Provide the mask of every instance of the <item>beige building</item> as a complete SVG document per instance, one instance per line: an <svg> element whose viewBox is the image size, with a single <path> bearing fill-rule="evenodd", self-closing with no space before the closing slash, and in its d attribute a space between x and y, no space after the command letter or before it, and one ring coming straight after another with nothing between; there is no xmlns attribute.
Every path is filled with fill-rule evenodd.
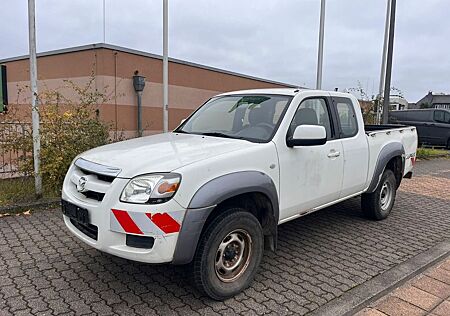
<svg viewBox="0 0 450 316"><path fill-rule="evenodd" d="M143 124L144 134L150 134L160 132L163 126L162 109L162 60L161 56L107 44L95 44L47 52L38 54L38 83L39 91L60 88L65 85L64 80L69 79L79 86L84 86L92 77L94 86L100 91L105 91L109 98L108 102L98 105L100 118L111 123L114 129L124 133L126 137L136 136L137 124L137 99L133 86L132 78L136 70L141 75L146 77L146 84L143 94L142 102L143 108ZM183 118L187 117L191 112L213 95L227 91L256 88L283 87L296 87L291 85L236 73L175 59L169 59L169 129L175 128ZM29 63L28 56L18 57L0 60L0 64L7 65L7 78L9 109L15 108L24 114L25 120L30 118L29 86Z"/></svg>
<svg viewBox="0 0 450 316"><path fill-rule="evenodd" d="M391 93L390 98L390 110L407 110L408 108L409 103L408 102L403 96L397 95L392 95Z"/></svg>

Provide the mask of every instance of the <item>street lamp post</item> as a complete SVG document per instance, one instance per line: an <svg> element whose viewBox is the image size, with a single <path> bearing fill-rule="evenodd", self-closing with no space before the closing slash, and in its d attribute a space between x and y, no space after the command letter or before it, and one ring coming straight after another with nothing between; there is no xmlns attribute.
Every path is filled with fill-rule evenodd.
<svg viewBox="0 0 450 316"><path fill-rule="evenodd" d="M394 39L395 26L396 4L396 0L391 0L390 14L389 31L386 67L386 74L384 90L383 107L383 114L382 121L384 125L388 123L389 110L390 102L390 91L391 81L392 67Z"/></svg>
<svg viewBox="0 0 450 316"><path fill-rule="evenodd" d="M105 1L107 0L103 0L103 8L102 6L103 12L103 43L106 43L106 5Z"/></svg>
<svg viewBox="0 0 450 316"><path fill-rule="evenodd" d="M168 132L168 0L163 0L163 131L164 133Z"/></svg>
<svg viewBox="0 0 450 316"><path fill-rule="evenodd" d="M322 79L323 57L324 35L325 13L325 0L321 0L320 20L319 39L318 55L317 70L316 85L316 89L320 90L322 87Z"/></svg>
<svg viewBox="0 0 450 316"><path fill-rule="evenodd" d="M33 148L34 174L35 180L35 193L39 199L42 195L42 179L40 173L40 145L39 122L38 100L37 77L36 41L35 18L35 0L28 0L28 11L29 33L29 48L30 70L31 103L32 109L32 126Z"/></svg>
<svg viewBox="0 0 450 316"><path fill-rule="evenodd" d="M386 73L387 51L389 31L390 16L391 6L391 0L387 0L386 16L385 21L385 29L383 47L381 67L380 75L379 90L378 96L376 101L377 101L376 123L380 125L381 119L381 105L385 80Z"/></svg>

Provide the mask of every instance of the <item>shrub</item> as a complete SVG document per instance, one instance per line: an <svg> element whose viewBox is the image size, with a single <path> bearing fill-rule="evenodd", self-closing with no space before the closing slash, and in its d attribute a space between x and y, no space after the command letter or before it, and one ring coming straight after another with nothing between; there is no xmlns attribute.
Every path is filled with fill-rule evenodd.
<svg viewBox="0 0 450 316"><path fill-rule="evenodd" d="M64 89L77 97L66 98L58 89L45 91L39 94L40 133L41 145L40 155L41 163L41 172L44 188L56 193L60 188L69 165L76 155L91 148L106 144L109 139L109 125L99 120L96 106L107 101L106 94L93 89L94 77L82 88L67 80ZM3 121L19 124L21 128L6 132L3 140L0 145L6 150L19 153L15 161L20 173L26 176L33 175L33 142L31 125L19 123L19 116L12 113L7 115Z"/></svg>
<svg viewBox="0 0 450 316"><path fill-rule="evenodd" d="M419 159L424 159L441 158L445 157L450 158L450 153L446 150L442 149L428 148L423 148L423 147L417 149L416 157Z"/></svg>

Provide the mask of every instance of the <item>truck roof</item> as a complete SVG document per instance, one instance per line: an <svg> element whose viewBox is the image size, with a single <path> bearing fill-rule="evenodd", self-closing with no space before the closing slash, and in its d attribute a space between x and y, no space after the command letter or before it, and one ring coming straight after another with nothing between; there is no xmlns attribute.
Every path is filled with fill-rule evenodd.
<svg viewBox="0 0 450 316"><path fill-rule="evenodd" d="M331 91L300 88L267 88L265 89L253 89L233 91L223 93L218 95L221 96L230 95L253 94L262 94L281 95L294 96L298 93L305 92L321 92L329 94L333 96L347 96L352 95L348 93Z"/></svg>
<svg viewBox="0 0 450 316"><path fill-rule="evenodd" d="M450 111L450 109L440 108L429 108L425 109L414 109L396 110L391 110L390 113L394 112L397 113L417 112L426 112L438 110L445 111Z"/></svg>
<svg viewBox="0 0 450 316"><path fill-rule="evenodd" d="M287 95L292 96L296 95L299 91L303 91L308 89L292 88L269 88L267 89L254 89L242 90L226 92L218 95L221 95L219 96L228 95L250 94L262 94L283 95Z"/></svg>

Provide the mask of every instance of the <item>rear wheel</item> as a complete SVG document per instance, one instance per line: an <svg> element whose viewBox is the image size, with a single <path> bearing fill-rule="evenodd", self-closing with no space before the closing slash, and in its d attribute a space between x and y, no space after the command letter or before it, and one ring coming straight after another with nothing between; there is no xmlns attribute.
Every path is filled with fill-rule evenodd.
<svg viewBox="0 0 450 316"><path fill-rule="evenodd" d="M376 190L372 193L367 193L362 195L361 202L362 206L362 210L366 217L376 220L381 220L387 218L391 211L393 207L395 201L397 185L396 179L393 172L389 169L386 169L383 174Z"/></svg>
<svg viewBox="0 0 450 316"><path fill-rule="evenodd" d="M233 296L240 292L249 286L252 281L261 261L263 253L263 234L261 226L258 220L250 213L240 208L230 208L213 220L202 235L193 262L194 278L196 286L202 291L210 297L216 300L223 300Z"/></svg>

